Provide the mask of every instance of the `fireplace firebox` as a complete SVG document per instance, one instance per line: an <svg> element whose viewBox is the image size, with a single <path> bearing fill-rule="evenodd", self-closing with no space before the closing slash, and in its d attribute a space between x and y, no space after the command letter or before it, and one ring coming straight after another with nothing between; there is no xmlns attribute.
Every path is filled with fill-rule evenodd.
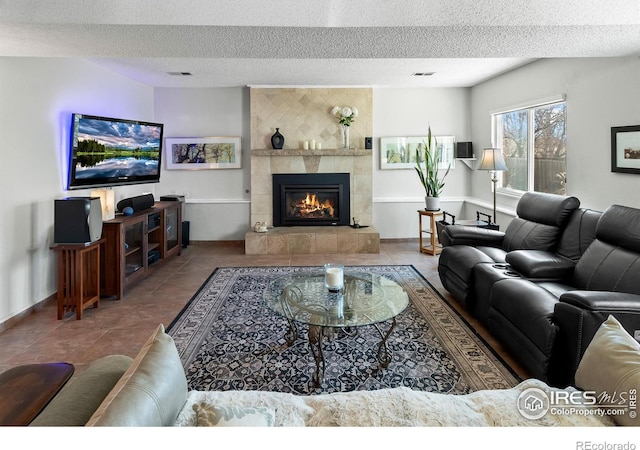
<svg viewBox="0 0 640 450"><path fill-rule="evenodd" d="M316 173L312 174L273 174L273 226L279 226L348 225L350 210L350 175L346 173Z"/></svg>

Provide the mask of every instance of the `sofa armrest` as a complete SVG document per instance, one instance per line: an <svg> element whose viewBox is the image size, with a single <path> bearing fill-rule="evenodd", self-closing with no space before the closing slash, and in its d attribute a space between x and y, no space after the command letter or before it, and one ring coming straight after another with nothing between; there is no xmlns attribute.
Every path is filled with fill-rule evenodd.
<svg viewBox="0 0 640 450"><path fill-rule="evenodd" d="M585 291L577 290L563 293L554 309L554 321L558 327L558 333L554 350L554 372L557 381L556 385L574 383L575 372L586 349L601 324L612 314L633 337L640 328L640 295L616 292L598 291Z"/></svg>
<svg viewBox="0 0 640 450"><path fill-rule="evenodd" d="M573 305L586 311L591 311L595 312L604 311L615 315L615 313L630 313L640 315L640 295L620 292L598 291L577 290L566 292L560 296L560 302L562 302Z"/></svg>
<svg viewBox="0 0 640 450"><path fill-rule="evenodd" d="M505 258L506 262L522 275L528 278L543 278L564 279L571 275L576 263L568 259L547 251L535 250L515 250L508 253Z"/></svg>
<svg viewBox="0 0 640 450"><path fill-rule="evenodd" d="M501 247L504 237L504 232L471 226L457 225L445 225L439 237L440 241L443 246L462 245L478 246Z"/></svg>
<svg viewBox="0 0 640 450"><path fill-rule="evenodd" d="M132 359L124 355L109 355L93 362L80 373L73 377L68 384L64 386L43 411L31 422L30 426L84 426L88 420L132 363Z"/></svg>

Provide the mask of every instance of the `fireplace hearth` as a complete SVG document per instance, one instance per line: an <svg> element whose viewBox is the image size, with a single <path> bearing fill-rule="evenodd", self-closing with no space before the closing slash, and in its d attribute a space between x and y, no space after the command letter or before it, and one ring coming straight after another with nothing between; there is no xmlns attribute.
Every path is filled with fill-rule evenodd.
<svg viewBox="0 0 640 450"><path fill-rule="evenodd" d="M350 212L350 173L315 173L313 174L273 174L273 226L283 226L348 225Z"/></svg>

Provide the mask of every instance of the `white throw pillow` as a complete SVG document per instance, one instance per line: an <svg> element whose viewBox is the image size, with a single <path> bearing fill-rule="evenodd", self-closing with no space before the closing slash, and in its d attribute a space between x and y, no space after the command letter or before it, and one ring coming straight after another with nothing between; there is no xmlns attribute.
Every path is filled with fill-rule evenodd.
<svg viewBox="0 0 640 450"><path fill-rule="evenodd" d="M191 405L196 414L197 422L197 426L211 426L234 427L270 427L274 426L274 411L261 407L248 407L213 405L206 402L199 402Z"/></svg>
<svg viewBox="0 0 640 450"><path fill-rule="evenodd" d="M577 370L575 378L577 387L584 390L595 391L600 399L609 398L609 403L620 404L629 408L624 414L612 416L618 425L627 425L640 426L640 420L637 416L637 395L640 388L640 345L622 326L611 314L600 327L586 350Z"/></svg>

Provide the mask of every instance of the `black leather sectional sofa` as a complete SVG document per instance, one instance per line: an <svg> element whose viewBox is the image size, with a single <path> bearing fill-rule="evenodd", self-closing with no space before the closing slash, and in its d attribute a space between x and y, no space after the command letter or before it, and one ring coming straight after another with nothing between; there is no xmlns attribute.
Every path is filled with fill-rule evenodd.
<svg viewBox="0 0 640 450"><path fill-rule="evenodd" d="M517 215L504 232L454 225L445 226L439 237L444 247L439 259L439 274L444 287L468 310L488 328L533 376L560 387L573 384L575 371L586 348L599 326L612 313L632 336L640 329L640 209L614 205L602 212L581 208L578 198L538 193L525 193L517 205Z"/></svg>

